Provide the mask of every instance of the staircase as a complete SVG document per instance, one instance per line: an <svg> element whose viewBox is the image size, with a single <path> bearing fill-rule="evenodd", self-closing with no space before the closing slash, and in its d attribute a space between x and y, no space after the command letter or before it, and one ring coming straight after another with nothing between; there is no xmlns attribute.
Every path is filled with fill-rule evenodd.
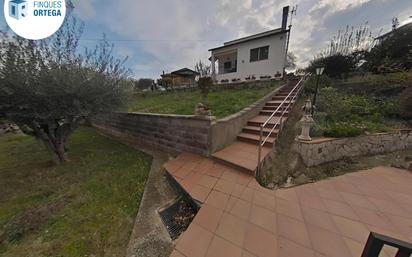
<svg viewBox="0 0 412 257"><path fill-rule="evenodd" d="M303 85L303 77L299 82L288 85L282 87L281 90L268 101L257 116L248 121L246 125L233 143L227 147L213 154L212 157L217 161L241 170L251 175L254 175L258 165L259 145L261 145L260 162L271 152L276 142L276 140L287 117L298 97ZM262 128L262 137L259 135Z"/></svg>

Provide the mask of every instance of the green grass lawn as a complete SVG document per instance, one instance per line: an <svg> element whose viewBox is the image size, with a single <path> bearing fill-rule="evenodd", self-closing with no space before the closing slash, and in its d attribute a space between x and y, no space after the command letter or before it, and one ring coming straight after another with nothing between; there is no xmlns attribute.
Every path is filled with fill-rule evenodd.
<svg viewBox="0 0 412 257"><path fill-rule="evenodd" d="M193 115L196 106L199 102L203 102L199 91L193 91L191 92L181 92L157 94L148 94L144 96L136 97L130 102L128 110L130 112L140 112L153 113L170 114ZM209 106L212 110L212 114L218 118L222 118L235 113L252 104L276 88L275 86L267 88L247 89L229 89L209 93L207 101Z"/></svg>
<svg viewBox="0 0 412 257"><path fill-rule="evenodd" d="M72 137L69 146L71 163L61 166L53 166L51 159L41 143L30 137L22 135L8 135L0 137L0 239L2 230L9 233L8 241L0 245L0 256L16 257L31 256L35 257L50 256L124 256L133 224L144 189L151 163L151 157L132 148L99 135L92 128L79 128ZM24 224L18 224L14 230L12 225L21 215L25 215ZM40 218L29 214L43 209L46 217ZM30 223L30 231L20 231ZM65 203L53 208L58 202Z"/></svg>

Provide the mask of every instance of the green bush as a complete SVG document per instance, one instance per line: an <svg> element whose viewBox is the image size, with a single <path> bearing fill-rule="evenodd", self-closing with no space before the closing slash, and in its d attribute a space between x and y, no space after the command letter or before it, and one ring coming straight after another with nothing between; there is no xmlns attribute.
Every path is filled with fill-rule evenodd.
<svg viewBox="0 0 412 257"><path fill-rule="evenodd" d="M312 95L315 93L316 89L316 85L317 77L314 75L310 77L309 78L305 83L304 92L307 95ZM319 91L321 88L333 86L332 85L332 81L327 75L323 75L320 79L319 87Z"/></svg>
<svg viewBox="0 0 412 257"><path fill-rule="evenodd" d="M352 95L341 91L336 88L327 87L320 90L318 97L317 107L314 118L318 124L312 130L314 136L345 137L353 137L365 133L385 132L389 130L386 122L388 118L395 117L398 112L397 98L392 98L385 100L376 97L365 95Z"/></svg>
<svg viewBox="0 0 412 257"><path fill-rule="evenodd" d="M404 72L396 72L398 73L377 74L368 74L364 76L354 76L348 79L347 81L348 83L352 83L367 82L371 84L382 84L380 85L400 84L407 80L408 78L408 73Z"/></svg>
<svg viewBox="0 0 412 257"><path fill-rule="evenodd" d="M205 98L207 98L208 95L211 87L213 86L213 81L211 77L201 77L200 79L199 77L198 85L201 91L202 96Z"/></svg>
<svg viewBox="0 0 412 257"><path fill-rule="evenodd" d="M394 73L374 75L370 74L365 76L355 76L350 78L344 82L338 82L333 86L340 90L349 94L367 96L371 96L383 98L399 96L406 87L404 82L408 80L409 73L405 72L397 72L399 73Z"/></svg>
<svg viewBox="0 0 412 257"><path fill-rule="evenodd" d="M342 137L354 137L358 136L362 134L362 129L358 128L346 123L333 123L327 125L323 128L324 132L324 136L331 137L341 138Z"/></svg>
<svg viewBox="0 0 412 257"><path fill-rule="evenodd" d="M311 61L307 70L308 71L314 74L316 73L316 68L321 66L325 67L324 74L330 77L335 78L344 78L348 76L349 72L355 69L355 60L353 55L345 55L338 53L328 56L323 56L315 59Z"/></svg>

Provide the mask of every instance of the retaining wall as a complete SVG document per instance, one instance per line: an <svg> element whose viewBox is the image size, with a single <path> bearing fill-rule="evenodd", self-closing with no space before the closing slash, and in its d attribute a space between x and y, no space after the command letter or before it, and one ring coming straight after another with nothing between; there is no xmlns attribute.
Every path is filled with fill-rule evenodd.
<svg viewBox="0 0 412 257"><path fill-rule="evenodd" d="M175 154L183 152L189 152L206 155L209 153L210 145L210 134L211 121L209 118L193 116L177 115L145 114L147 113L108 113L95 116L91 120L92 126L107 134L122 138L132 143L144 145Z"/></svg>
<svg viewBox="0 0 412 257"><path fill-rule="evenodd" d="M209 155L214 152L223 148L235 140L237 135L245 125L247 121L257 115L267 101L271 99L274 94L280 90L279 87L254 104L231 116L217 121L212 117L205 117L190 115L172 115L137 113L106 113L97 115L90 120L92 125L104 133L121 138L130 142L149 146L164 151L175 154L183 152L188 152L205 155Z"/></svg>
<svg viewBox="0 0 412 257"><path fill-rule="evenodd" d="M306 166L311 167L325 163L335 161L349 157L372 155L388 153L407 149L412 147L412 130L398 130L390 133L383 133L361 136L350 138L334 139L336 138L319 138L308 142L296 141L294 149L301 157Z"/></svg>

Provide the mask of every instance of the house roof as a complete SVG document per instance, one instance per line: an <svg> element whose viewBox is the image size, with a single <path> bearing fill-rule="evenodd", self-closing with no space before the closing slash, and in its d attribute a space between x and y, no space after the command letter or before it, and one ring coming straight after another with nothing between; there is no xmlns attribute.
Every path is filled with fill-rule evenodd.
<svg viewBox="0 0 412 257"><path fill-rule="evenodd" d="M199 73L195 71L188 68L183 68L172 72L168 74L164 74L161 76L194 76L199 75Z"/></svg>
<svg viewBox="0 0 412 257"><path fill-rule="evenodd" d="M195 71L188 68L184 68L171 72L171 74L176 75L199 75L199 73Z"/></svg>
<svg viewBox="0 0 412 257"><path fill-rule="evenodd" d="M279 34L283 34L289 32L289 30L285 30L281 28L277 28L279 29L276 29L264 32L249 36L234 40L226 42L225 42L223 46L210 49L208 50L211 51L222 49L231 46L246 42L262 38Z"/></svg>

